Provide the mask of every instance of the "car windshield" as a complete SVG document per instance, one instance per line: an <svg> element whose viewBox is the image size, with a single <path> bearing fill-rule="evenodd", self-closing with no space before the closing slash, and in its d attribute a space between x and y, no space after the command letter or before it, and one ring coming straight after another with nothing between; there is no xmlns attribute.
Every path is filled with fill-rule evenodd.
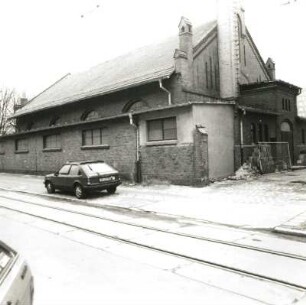
<svg viewBox="0 0 306 305"><path fill-rule="evenodd" d="M90 164L86 164L82 167L89 171L95 173L112 173L116 170L107 164L105 163L88 163Z"/></svg>

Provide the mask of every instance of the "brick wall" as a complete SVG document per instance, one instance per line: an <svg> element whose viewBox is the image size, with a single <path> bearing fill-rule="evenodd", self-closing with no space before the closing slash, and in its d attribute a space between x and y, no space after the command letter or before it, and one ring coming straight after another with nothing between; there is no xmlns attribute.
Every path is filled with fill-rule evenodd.
<svg viewBox="0 0 306 305"><path fill-rule="evenodd" d="M194 138L194 144L178 145L142 146L141 149L141 169L143 182L163 181L181 185L205 185L208 181L208 153L207 136L195 131Z"/></svg>
<svg viewBox="0 0 306 305"><path fill-rule="evenodd" d="M119 170L123 178L130 180L134 180L135 174L136 138L135 129L129 123L128 119L123 119L120 121L114 121L106 123L97 123L79 127L63 129L60 131L61 139L61 151L43 151L43 136L45 133L34 134L28 137L29 148L27 153L15 153L15 143L14 139L6 140L4 149L5 153L0 156L0 165L2 171L34 173L46 173L58 170L61 165L67 161L94 160L103 160L112 165ZM103 141L108 147L101 149L82 149L82 129L100 128L104 128Z"/></svg>

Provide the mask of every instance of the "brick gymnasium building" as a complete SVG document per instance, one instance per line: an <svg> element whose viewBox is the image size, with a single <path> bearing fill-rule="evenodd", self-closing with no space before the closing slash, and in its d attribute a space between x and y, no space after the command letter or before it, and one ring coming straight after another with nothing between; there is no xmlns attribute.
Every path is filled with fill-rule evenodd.
<svg viewBox="0 0 306 305"><path fill-rule="evenodd" d="M2 171L37 173L55 172L67 160L104 160L117 168L125 179L136 181L164 180L175 184L196 185L204 184L209 180L231 175L241 164L241 146L263 141L289 141L293 161L297 160L301 151L306 150L305 139L306 122L297 118L296 96L300 93L300 88L280 80L275 80L275 65L271 59L264 63L244 23L244 12L237 0L218 0L219 12L217 19L194 29L189 19L181 18L178 35L155 45L148 46L96 66L82 73L67 75L18 109L13 116L17 123L16 133L0 138L0 166Z"/></svg>

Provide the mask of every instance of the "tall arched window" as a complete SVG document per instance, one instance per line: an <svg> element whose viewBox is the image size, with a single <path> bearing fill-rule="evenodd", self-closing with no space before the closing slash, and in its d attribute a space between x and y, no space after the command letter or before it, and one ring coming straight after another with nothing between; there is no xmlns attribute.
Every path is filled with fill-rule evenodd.
<svg viewBox="0 0 306 305"><path fill-rule="evenodd" d="M98 112L97 112L94 110L88 110L86 111L82 114L81 119L82 121L86 121L93 120L99 118L99 116Z"/></svg>

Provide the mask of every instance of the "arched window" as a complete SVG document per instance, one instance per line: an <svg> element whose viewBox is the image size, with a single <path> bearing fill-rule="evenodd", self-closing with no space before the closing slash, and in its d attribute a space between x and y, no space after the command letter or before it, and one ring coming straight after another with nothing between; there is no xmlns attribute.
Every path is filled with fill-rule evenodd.
<svg viewBox="0 0 306 305"><path fill-rule="evenodd" d="M149 108L149 105L144 101L140 99L133 99L135 100L131 100L125 104L122 110L122 113L126 113L130 111L135 111L143 109L145 109Z"/></svg>
<svg viewBox="0 0 306 305"><path fill-rule="evenodd" d="M291 127L289 123L285 121L281 123L281 131L284 132L291 132Z"/></svg>
<svg viewBox="0 0 306 305"><path fill-rule="evenodd" d="M26 130L28 131L32 129L33 129L34 123L32 120L31 122L29 122L26 126Z"/></svg>
<svg viewBox="0 0 306 305"><path fill-rule="evenodd" d="M49 126L54 126L59 125L60 118L56 116L57 117L53 117L50 121Z"/></svg>
<svg viewBox="0 0 306 305"><path fill-rule="evenodd" d="M82 114L81 119L82 121L86 121L93 120L99 118L99 116L98 112L97 112L94 110L90 110L86 111Z"/></svg>

